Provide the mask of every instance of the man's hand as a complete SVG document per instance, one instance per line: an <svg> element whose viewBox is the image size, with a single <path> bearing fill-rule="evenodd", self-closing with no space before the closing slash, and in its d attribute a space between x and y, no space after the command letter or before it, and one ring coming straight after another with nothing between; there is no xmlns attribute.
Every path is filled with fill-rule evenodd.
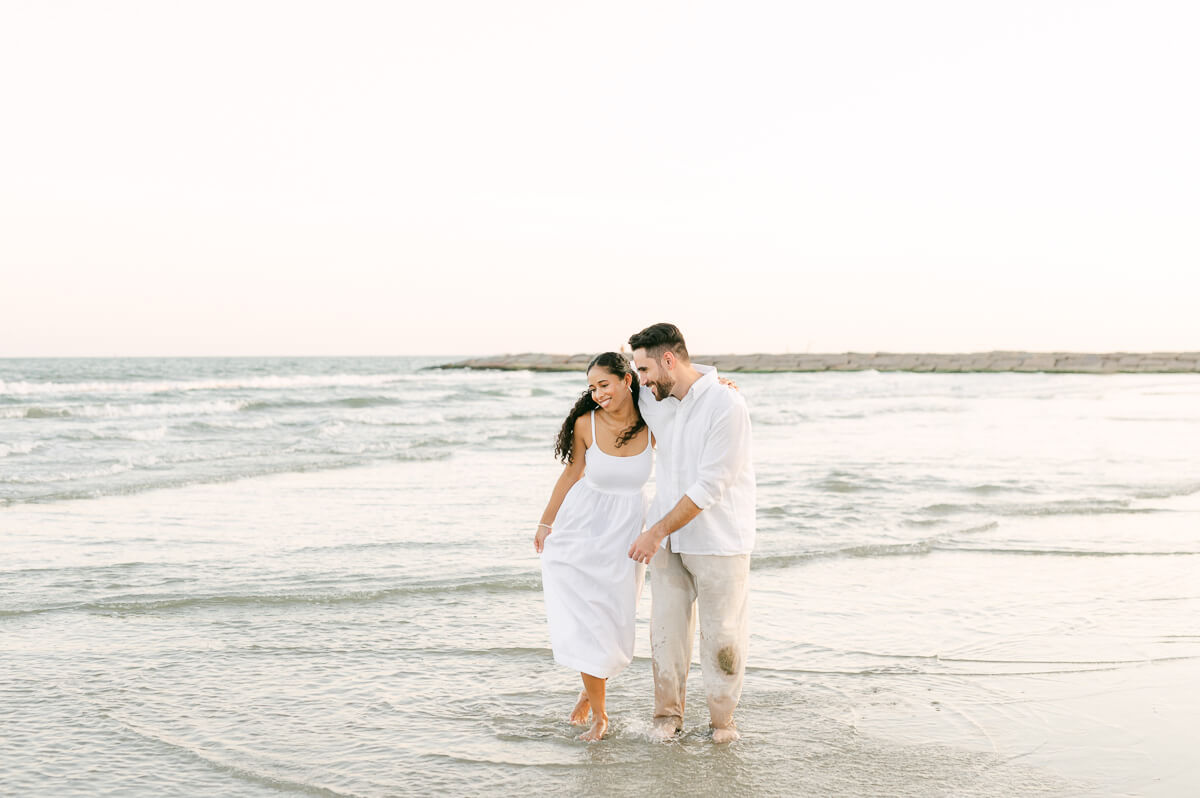
<svg viewBox="0 0 1200 798"><path fill-rule="evenodd" d="M643 532L633 543L628 552L628 556L637 562L648 564L658 550L666 534L661 528L661 524L655 524Z"/></svg>

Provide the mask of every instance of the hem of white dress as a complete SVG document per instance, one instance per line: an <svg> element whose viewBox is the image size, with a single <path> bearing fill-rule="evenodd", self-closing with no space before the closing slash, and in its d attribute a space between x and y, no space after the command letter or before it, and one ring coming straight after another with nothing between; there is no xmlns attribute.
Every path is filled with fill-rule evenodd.
<svg viewBox="0 0 1200 798"><path fill-rule="evenodd" d="M611 678L619 674L630 664L628 662L606 672L599 672L606 670L602 668L595 668L591 667L579 660L575 660L555 654L554 661L558 664L576 671L598 678Z"/></svg>

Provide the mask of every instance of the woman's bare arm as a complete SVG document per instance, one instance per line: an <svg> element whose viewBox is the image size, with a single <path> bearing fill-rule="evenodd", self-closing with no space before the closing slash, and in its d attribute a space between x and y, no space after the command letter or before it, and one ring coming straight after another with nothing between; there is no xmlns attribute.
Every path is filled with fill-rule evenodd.
<svg viewBox="0 0 1200 798"><path fill-rule="evenodd" d="M550 534L553 522L568 492L583 476L585 465L585 453L587 446L585 437L590 431L581 418L576 421L571 461L564 468L555 484L550 498L540 520L534 540L535 550L540 554L546 537Z"/></svg>

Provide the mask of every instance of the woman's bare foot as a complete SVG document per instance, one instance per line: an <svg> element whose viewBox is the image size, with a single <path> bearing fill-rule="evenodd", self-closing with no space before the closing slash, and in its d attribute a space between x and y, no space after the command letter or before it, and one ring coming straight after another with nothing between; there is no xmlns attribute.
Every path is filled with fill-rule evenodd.
<svg viewBox="0 0 1200 798"><path fill-rule="evenodd" d="M589 742L594 741L598 741L603 738L607 731L608 725L608 717L605 713L596 718L590 729L577 736L577 739Z"/></svg>
<svg viewBox="0 0 1200 798"><path fill-rule="evenodd" d="M582 726L587 724L590 711L590 703L586 691L581 691L578 701L571 713L569 720L572 725Z"/></svg>
<svg viewBox="0 0 1200 798"><path fill-rule="evenodd" d="M734 742L740 738L740 735L734 727L726 728L713 728L713 734L712 739L714 744L721 744Z"/></svg>

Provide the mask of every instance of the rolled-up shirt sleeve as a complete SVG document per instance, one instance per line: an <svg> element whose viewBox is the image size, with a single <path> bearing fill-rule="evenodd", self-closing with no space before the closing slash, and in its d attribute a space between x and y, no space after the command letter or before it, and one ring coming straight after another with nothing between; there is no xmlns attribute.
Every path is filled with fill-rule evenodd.
<svg viewBox="0 0 1200 798"><path fill-rule="evenodd" d="M702 510L707 509L720 500L737 476L749 457L751 429L748 409L743 401L735 401L714 422L707 434L698 465L697 478L684 493Z"/></svg>

